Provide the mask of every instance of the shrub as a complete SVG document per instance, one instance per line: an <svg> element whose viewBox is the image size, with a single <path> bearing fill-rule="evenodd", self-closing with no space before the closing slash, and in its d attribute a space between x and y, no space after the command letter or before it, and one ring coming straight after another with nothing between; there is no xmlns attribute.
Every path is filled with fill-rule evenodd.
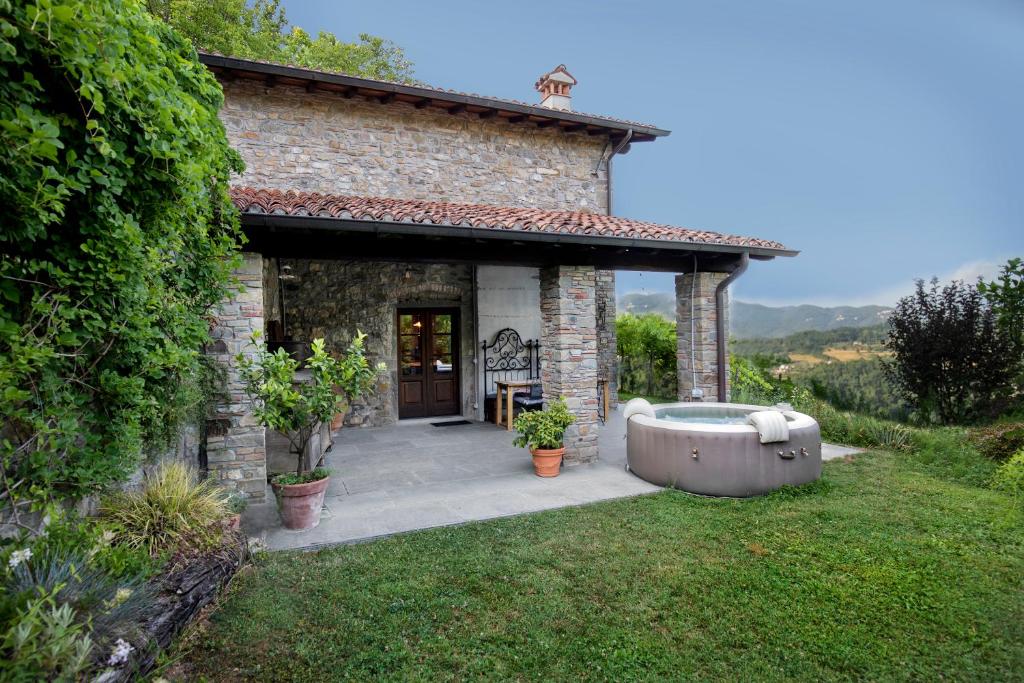
<svg viewBox="0 0 1024 683"><path fill-rule="evenodd" d="M81 621L76 620L75 611L67 604L58 605L51 594L44 593L27 602L7 624L2 636L2 656L0 660L0 679L14 681L75 681L89 667L93 643Z"/></svg>
<svg viewBox="0 0 1024 683"><path fill-rule="evenodd" d="M512 427L519 433L514 440L514 445L518 447L528 447L532 449L557 449L562 447L565 430L575 421L575 417L569 410L564 398L560 397L555 401L551 402L545 410L524 412L515 419Z"/></svg>
<svg viewBox="0 0 1024 683"><path fill-rule="evenodd" d="M230 514L228 494L209 479L198 480L190 469L180 461L160 464L153 473L147 476L139 489L112 494L101 502L100 513L113 532L113 543L131 548L142 548L152 557L183 550L202 550L212 547L220 540L223 528L221 522Z"/></svg>
<svg viewBox="0 0 1024 683"><path fill-rule="evenodd" d="M936 279L928 289L918 280L916 293L899 301L889 318L890 330L886 344L894 356L886 366L887 374L897 389L917 410L922 417L946 424L958 423L995 415L1004 405L1020 359L1014 357L1012 340L997 322L996 313L976 287L957 281L940 288Z"/></svg>
<svg viewBox="0 0 1024 683"><path fill-rule="evenodd" d="M215 77L198 61L194 49L165 24L151 17L137 0L0 0L0 121L5 151L0 157L0 193L5 201L0 241L0 458L11 492L23 499L85 495L124 477L136 466L145 445L169 439L182 420L202 409L203 366L201 348L208 340L208 314L228 294L239 235L237 214L228 197L229 175L241 169L240 158L231 150L217 114L223 96Z"/></svg>
<svg viewBox="0 0 1024 683"><path fill-rule="evenodd" d="M1024 422L1006 422L993 424L985 427L971 430L970 439L980 453L996 461L1008 460L1013 454L1024 448Z"/></svg>
<svg viewBox="0 0 1024 683"><path fill-rule="evenodd" d="M1024 448L1012 456L997 469L992 482L993 488L1003 491L1011 495L1019 505L1024 505Z"/></svg>

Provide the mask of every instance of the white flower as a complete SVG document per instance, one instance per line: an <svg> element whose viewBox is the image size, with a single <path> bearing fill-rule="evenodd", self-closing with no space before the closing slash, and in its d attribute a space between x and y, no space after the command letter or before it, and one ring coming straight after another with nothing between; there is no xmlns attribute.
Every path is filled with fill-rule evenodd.
<svg viewBox="0 0 1024 683"><path fill-rule="evenodd" d="M101 537L101 541L105 544L110 544L114 540L115 536L115 531L109 530L104 530Z"/></svg>
<svg viewBox="0 0 1024 683"><path fill-rule="evenodd" d="M26 549L13 551L10 556L8 563L10 568L15 568L24 562L27 562L32 556L32 552L30 548L24 548Z"/></svg>
<svg viewBox="0 0 1024 683"><path fill-rule="evenodd" d="M134 649L130 644L123 639L119 638L115 643L111 655L108 660L108 665L115 666L126 662L130 654Z"/></svg>

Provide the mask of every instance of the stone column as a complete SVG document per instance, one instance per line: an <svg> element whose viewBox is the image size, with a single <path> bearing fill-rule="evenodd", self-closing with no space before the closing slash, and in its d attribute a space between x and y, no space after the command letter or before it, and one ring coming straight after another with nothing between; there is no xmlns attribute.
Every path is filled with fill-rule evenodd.
<svg viewBox="0 0 1024 683"><path fill-rule="evenodd" d="M234 489L253 501L264 501L267 483L265 429L255 421L249 411L249 403L234 357L241 352L251 356L257 350L250 340L254 332L264 333L264 301L262 260L259 254L244 253L242 264L236 274L243 290L219 306L212 332L213 341L206 351L225 369L224 398L214 407L214 414L207 420L206 452L209 475L227 488Z"/></svg>
<svg viewBox="0 0 1024 683"><path fill-rule="evenodd" d="M577 420L566 432L565 439L567 465L596 461L598 455L597 436L597 372L598 364L595 268L587 266L555 266L540 269L540 303L542 323L541 352L541 368L544 400L548 402L563 396Z"/></svg>
<svg viewBox="0 0 1024 683"><path fill-rule="evenodd" d="M703 390L703 398L694 400L718 401L717 374L718 370L715 293L717 285L727 277L727 273L712 273L700 272L695 275L691 274L680 274L675 277L676 296L678 398L682 401L691 401L691 391L694 387L694 367L696 371L696 388ZM691 291L693 300L693 365L691 365ZM728 370L727 358L722 360ZM729 396L720 399L727 401Z"/></svg>
<svg viewBox="0 0 1024 683"><path fill-rule="evenodd" d="M608 270L597 270L596 275L596 309L598 344L598 377L608 380L609 386L609 401L613 406L617 401L617 375L616 332L615 324L616 312L615 285L615 272Z"/></svg>

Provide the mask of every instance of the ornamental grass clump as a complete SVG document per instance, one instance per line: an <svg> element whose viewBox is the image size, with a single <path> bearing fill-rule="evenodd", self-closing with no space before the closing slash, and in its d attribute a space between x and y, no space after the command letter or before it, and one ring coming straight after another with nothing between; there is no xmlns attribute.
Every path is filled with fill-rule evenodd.
<svg viewBox="0 0 1024 683"><path fill-rule="evenodd" d="M222 521L230 514L229 495L212 480L197 478L192 470L181 462L163 463L146 477L141 488L113 494L102 501L100 512L113 534L113 544L143 549L152 557L180 551L193 551L211 548L219 542L223 531Z"/></svg>

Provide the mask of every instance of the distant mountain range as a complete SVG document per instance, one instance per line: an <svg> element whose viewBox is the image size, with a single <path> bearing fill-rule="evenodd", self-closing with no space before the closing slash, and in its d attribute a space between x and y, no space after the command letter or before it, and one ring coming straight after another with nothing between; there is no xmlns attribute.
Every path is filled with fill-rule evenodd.
<svg viewBox="0 0 1024 683"><path fill-rule="evenodd" d="M736 339L775 338L807 330L825 331L846 327L862 327L873 326L885 322L892 308L882 306L848 306L826 307L804 305L773 307L739 301L732 301L730 318L731 336ZM622 296L618 303L618 311L638 314L651 312L675 319L675 297L667 292L650 293L632 293Z"/></svg>

